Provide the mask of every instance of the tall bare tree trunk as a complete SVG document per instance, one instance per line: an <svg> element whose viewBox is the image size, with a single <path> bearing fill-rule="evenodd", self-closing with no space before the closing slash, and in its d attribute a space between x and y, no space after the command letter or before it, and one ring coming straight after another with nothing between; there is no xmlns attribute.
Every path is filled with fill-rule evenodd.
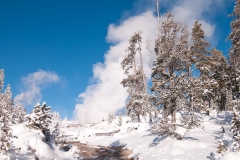
<svg viewBox="0 0 240 160"><path fill-rule="evenodd" d="M149 115L150 117L150 122L152 122L152 116L151 111Z"/></svg>
<svg viewBox="0 0 240 160"><path fill-rule="evenodd" d="M134 61L134 73L135 75L137 71L136 66L136 61L135 54L133 59ZM139 92L138 91L139 87L138 89L138 83L135 83L135 91L138 95Z"/></svg>
<svg viewBox="0 0 240 160"><path fill-rule="evenodd" d="M174 106L174 107L171 111L171 122L172 130L175 131L176 129L176 106Z"/></svg>

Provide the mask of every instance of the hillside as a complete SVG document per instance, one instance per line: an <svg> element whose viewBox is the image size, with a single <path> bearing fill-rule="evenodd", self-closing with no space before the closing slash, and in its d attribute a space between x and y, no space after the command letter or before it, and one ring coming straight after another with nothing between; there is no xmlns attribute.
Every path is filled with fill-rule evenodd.
<svg viewBox="0 0 240 160"><path fill-rule="evenodd" d="M232 135L229 124L232 118L230 112L223 112L218 114L214 112L208 116L203 116L202 128L197 128L187 131L179 128L177 129L178 133L183 135L183 139L181 140L167 136L163 136L151 135L149 123L144 123L130 122L130 118L126 117L123 117L121 126L118 125L118 117L110 124L106 121L99 124L88 124L82 125L69 121L63 121L60 130L66 137L65 149L69 146L70 151L64 151L64 147L58 147L51 142L45 143L41 140L43 136L41 133L36 130L31 131L25 127L25 123L12 126L14 136L19 137L12 139L16 149L21 148L16 154L16 159L22 160L25 159L34 159L34 152L29 151L29 147L36 151L36 154L39 159L49 160L53 160L61 159L65 160L76 159L99 159L110 158L109 155L116 158L123 157L123 155L115 154L110 155L110 151L114 152L118 149L123 150L127 149L126 155L131 154L127 157L130 158L143 160L147 159L156 160L190 160L195 159L202 160L207 159L236 160L240 158L240 154L236 154L231 151L232 143ZM218 139L222 139L227 146L228 150L223 157L217 153ZM224 126L226 133L221 136L222 125ZM105 157L101 152L107 152ZM79 143L80 150L76 149ZM87 154L89 158L85 158ZM94 148L94 154L92 148Z"/></svg>

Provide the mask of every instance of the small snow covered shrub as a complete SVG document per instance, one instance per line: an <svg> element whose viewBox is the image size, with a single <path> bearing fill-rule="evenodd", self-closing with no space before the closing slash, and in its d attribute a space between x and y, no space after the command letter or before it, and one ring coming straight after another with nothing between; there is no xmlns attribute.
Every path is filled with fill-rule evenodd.
<svg viewBox="0 0 240 160"><path fill-rule="evenodd" d="M18 124L19 123L23 123L25 120L26 110L22 105L22 104L18 105L13 108L13 118L12 119L13 123Z"/></svg>
<svg viewBox="0 0 240 160"><path fill-rule="evenodd" d="M118 119L118 124L116 125L121 126L122 126L122 116L121 112L119 112Z"/></svg>
<svg viewBox="0 0 240 160"><path fill-rule="evenodd" d="M32 154L34 154L35 158L35 160L39 160L39 159L36 155L36 149L33 149L30 145L26 146L28 147L27 150Z"/></svg>
<svg viewBox="0 0 240 160"><path fill-rule="evenodd" d="M218 141L217 150L216 154L212 153L210 155L212 160L215 160L221 158L228 150L228 145L224 143L226 137L225 136L226 132L224 127L223 124L221 129L223 130L220 132L220 137Z"/></svg>
<svg viewBox="0 0 240 160"><path fill-rule="evenodd" d="M115 119L114 115L110 114L108 116L108 124L111 124L114 120Z"/></svg>
<svg viewBox="0 0 240 160"><path fill-rule="evenodd" d="M54 110L54 112L50 114L52 115L51 118L52 123L55 123L56 124L61 122L61 118L59 112L55 112Z"/></svg>
<svg viewBox="0 0 240 160"><path fill-rule="evenodd" d="M227 149L222 140L219 140L218 142L217 153L221 154L227 151Z"/></svg>
<svg viewBox="0 0 240 160"><path fill-rule="evenodd" d="M239 152L240 150L240 122L239 113L234 109L233 113L233 117L231 121L231 128L230 130L233 134L233 151L235 152Z"/></svg>
<svg viewBox="0 0 240 160"><path fill-rule="evenodd" d="M38 129L40 129L45 136L45 140L48 141L50 137L50 135L49 124L52 123L51 120L51 109L49 105L48 108L45 102L41 105L38 103L34 108L34 109L31 114L26 115L27 121L28 122L27 125L29 128Z"/></svg>
<svg viewBox="0 0 240 160"><path fill-rule="evenodd" d="M62 144L64 141L64 137L61 133L60 127L61 129L61 127L59 123L57 123L55 127L53 128L55 128L53 132L52 133L54 140L56 145Z"/></svg>

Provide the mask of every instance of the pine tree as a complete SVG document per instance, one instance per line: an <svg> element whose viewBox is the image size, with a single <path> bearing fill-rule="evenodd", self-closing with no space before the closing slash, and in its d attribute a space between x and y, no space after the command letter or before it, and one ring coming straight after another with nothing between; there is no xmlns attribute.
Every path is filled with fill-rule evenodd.
<svg viewBox="0 0 240 160"><path fill-rule="evenodd" d="M225 145L222 140L226 132L225 133L225 129L223 125L222 126L221 130L222 129L221 133L220 131L221 136L218 142L217 153L220 154L221 154L227 151L227 147Z"/></svg>
<svg viewBox="0 0 240 160"><path fill-rule="evenodd" d="M222 154L222 153L227 151L227 149L222 140L219 140L218 142L217 153Z"/></svg>
<svg viewBox="0 0 240 160"><path fill-rule="evenodd" d="M211 67L210 78L212 83L210 85L211 91L213 92L214 96L214 101L218 104L219 108L221 111L226 109L226 104L229 103L227 97L229 96L226 94L229 94L231 89L230 86L231 86L229 74L229 66L228 66L226 58L223 56L222 52L217 50L213 48L211 52L212 56L210 58Z"/></svg>
<svg viewBox="0 0 240 160"><path fill-rule="evenodd" d="M0 132L0 152L2 155L6 155L8 150L9 149L11 145L10 142L10 138L12 138L12 131L10 127L11 127L12 123L12 112L13 103L11 89L9 84L3 94L2 92L4 81L4 71L2 70L0 70L0 127L1 125Z"/></svg>
<svg viewBox="0 0 240 160"><path fill-rule="evenodd" d="M54 132L53 130L52 134L56 145L58 145L62 143L63 143L64 140L62 139L64 138L62 134L61 133L60 127L61 129L60 123L57 122L57 123L54 128Z"/></svg>
<svg viewBox="0 0 240 160"><path fill-rule="evenodd" d="M201 95L204 93L204 89L202 86L201 80L197 77L189 77L186 82L187 90L186 99L187 103L186 104L186 108L183 108L183 111L185 111L185 114L181 121L184 127L185 128L189 130L195 127L200 127L201 125L200 117L195 113L198 113L204 109L205 109L204 101Z"/></svg>
<svg viewBox="0 0 240 160"><path fill-rule="evenodd" d="M111 114L109 114L108 117L108 124L111 124L115 118L115 116Z"/></svg>
<svg viewBox="0 0 240 160"><path fill-rule="evenodd" d="M210 43L206 41L205 40L205 35L204 31L201 27L201 24L197 21L196 21L192 30L192 39L193 43L191 46L191 61L195 64L195 68L199 70L200 72L200 76L201 80L203 80L207 79L208 75L210 69L209 58L211 54L209 50L207 49L210 47Z"/></svg>
<svg viewBox="0 0 240 160"><path fill-rule="evenodd" d="M12 94L10 85L8 84L4 92L5 102L5 109L8 110L11 115L12 115L13 111L14 105L12 97Z"/></svg>
<svg viewBox="0 0 240 160"><path fill-rule="evenodd" d="M231 27L231 31L229 37L228 35L228 40L231 40L231 47L229 55L229 58L232 71L231 77L233 94L234 99L235 99L239 92L240 71L240 43L239 39L240 35L240 0L236 0L234 9L232 14L228 15L233 18L233 19L230 25Z"/></svg>
<svg viewBox="0 0 240 160"><path fill-rule="evenodd" d="M61 121L61 118L59 112L55 112L55 110L52 114L51 112L52 116L52 121L59 121L57 122Z"/></svg>
<svg viewBox="0 0 240 160"><path fill-rule="evenodd" d="M151 111L152 108L149 101L150 101L148 94L132 94L129 100L126 105L127 105L127 107L130 111L130 116L132 119L132 120L136 119L136 116L138 121L139 123L140 121L140 115L145 116L147 116L147 113L151 113L152 109Z"/></svg>
<svg viewBox="0 0 240 160"><path fill-rule="evenodd" d="M122 126L122 116L121 112L119 112L118 119L118 126Z"/></svg>
<svg viewBox="0 0 240 160"><path fill-rule="evenodd" d="M211 80L209 77L209 76L211 69L211 53L208 48L210 47L210 43L205 40L205 35L204 31L201 26L201 24L197 21L196 21L192 30L192 42L193 42L190 49L191 49L190 53L190 60L194 66L196 70L198 70L200 72L200 76L198 78L200 79L201 89L202 87L201 92L199 89L197 93L194 93L195 95L198 94L197 97L199 98L197 101L205 103L207 100L209 104L210 105L211 98L213 97L211 90ZM203 108L205 111L209 110L210 106L208 107L209 108ZM202 106L207 106L204 104L202 104ZM204 100L202 102L202 100L199 99L202 99Z"/></svg>
<svg viewBox="0 0 240 160"><path fill-rule="evenodd" d="M55 110L52 114L51 112L51 120L53 125L54 123L54 125L58 123L61 123L61 118L59 112L55 112Z"/></svg>
<svg viewBox="0 0 240 160"><path fill-rule="evenodd" d="M140 122L140 115L144 116L148 110L147 109L150 103L149 101L145 101L149 99L148 98L146 79L143 68L142 55L142 50L141 46L142 40L141 33L140 31L136 33L128 40L130 44L127 50L128 54L123 60L121 64L124 71L127 76L127 78L123 79L121 83L123 86L128 88L127 90L129 94L129 100L126 105L128 112L128 113L133 119L137 118L138 122ZM137 58L139 55L139 65L137 62Z"/></svg>
<svg viewBox="0 0 240 160"><path fill-rule="evenodd" d="M2 68L0 71L0 91L1 93L3 88L4 82L4 70Z"/></svg>
<svg viewBox="0 0 240 160"><path fill-rule="evenodd" d="M0 152L4 154L6 154L6 153L10 147L10 138L14 137L12 135L12 130L10 128L11 124L12 126L11 120L11 116L9 112L10 111L4 110L2 110L0 114L1 115L0 118L1 129L0 130Z"/></svg>
<svg viewBox="0 0 240 160"><path fill-rule="evenodd" d="M235 152L239 152L240 150L240 121L239 114L234 108L233 110L233 116L231 122L231 128L230 130L233 134L233 141L234 139L233 146L233 151Z"/></svg>
<svg viewBox="0 0 240 160"><path fill-rule="evenodd" d="M33 112L30 114L26 116L28 122L27 126L30 128L36 129L40 129L45 136L45 140L48 141L50 137L50 132L49 127L48 129L50 123L52 123L51 120L51 109L49 105L48 108L45 102L41 105L38 103L34 108Z"/></svg>
<svg viewBox="0 0 240 160"><path fill-rule="evenodd" d="M160 122L152 126L158 126L159 133L167 133L173 135L175 131L176 127L176 113L178 109L177 102L177 98L183 98L185 90L186 85L185 81L187 74L188 68L189 68L187 60L188 46L188 33L186 27L180 23L176 22L173 15L169 12L164 15L165 19L161 22L161 26L159 28L159 35L155 43L155 48L156 58L153 63L152 74L152 86L151 90L155 97L151 99L154 106L161 108L163 116L163 120L160 120ZM172 119L168 119L168 115L170 115Z"/></svg>
<svg viewBox="0 0 240 160"><path fill-rule="evenodd" d="M26 113L26 109L21 105L23 104L20 104L14 107L13 108L13 112L12 110L13 115L12 122L15 124L23 123L25 120Z"/></svg>

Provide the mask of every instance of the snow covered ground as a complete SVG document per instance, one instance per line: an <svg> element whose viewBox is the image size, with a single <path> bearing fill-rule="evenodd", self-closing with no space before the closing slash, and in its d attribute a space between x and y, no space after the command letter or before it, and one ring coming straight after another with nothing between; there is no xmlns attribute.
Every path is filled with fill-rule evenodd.
<svg viewBox="0 0 240 160"><path fill-rule="evenodd" d="M149 124L144 122L140 123L132 123L128 117L123 117L122 125L118 126L118 120L116 119L110 124L106 121L99 124L93 125L92 124L78 125L74 122L65 122L62 125L61 132L67 135L67 141L79 141L88 145L95 146L123 146L128 149L132 150L132 154L129 157L139 158L141 160L201 160L209 159L212 160L214 159L229 160L240 160L240 153L236 154L228 150L224 156L218 155L216 153L219 139L222 138L229 147L231 145L232 135L229 130L230 128L231 114L225 112L219 114L213 113L209 116L205 116L202 125L205 129L197 128L193 129L185 133L184 138L181 140L174 139L166 136L160 137L156 135L153 135L149 132L150 128ZM56 160L60 159L67 160L81 158L80 156L77 156L77 147L72 147L68 153L51 143L47 144L42 141L43 134L36 130L29 130L24 124L13 125L13 135L19 137L13 139L13 145L16 150L15 159L21 160L30 159L34 159L34 153L41 160ZM225 137L220 134L222 125L223 125L226 131ZM30 147L33 151L29 151ZM99 159L96 156L95 159Z"/></svg>
<svg viewBox="0 0 240 160"><path fill-rule="evenodd" d="M71 151L67 152L64 152L61 150L56 146L52 144L48 144L46 143L42 140L44 136L41 131L37 130L28 130L30 129L25 126L25 122L21 124L16 124L12 126L13 131L13 135L17 138L13 138L12 144L14 148L13 149L15 150L15 154L13 159L20 160L35 159L35 155L41 160L51 160L72 159L74 151L75 153L76 147L73 147Z"/></svg>

